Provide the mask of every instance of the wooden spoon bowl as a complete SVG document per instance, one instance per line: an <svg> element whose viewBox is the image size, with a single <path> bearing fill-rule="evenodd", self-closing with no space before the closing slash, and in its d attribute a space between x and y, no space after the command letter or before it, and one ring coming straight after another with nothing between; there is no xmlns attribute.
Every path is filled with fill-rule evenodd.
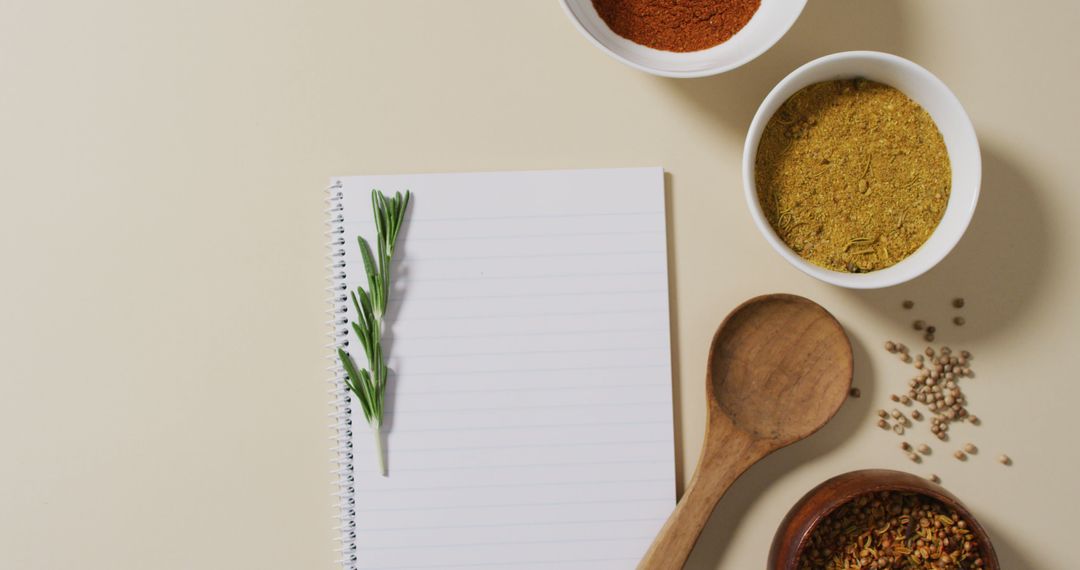
<svg viewBox="0 0 1080 570"><path fill-rule="evenodd" d="M776 294L754 298L737 307L721 324L712 341L706 379L707 424L705 438L696 471L679 503L637 568L643 570L682 568L715 506L734 481L752 465L774 451L811 435L833 417L847 397L852 377L852 349L840 324L824 308L807 299L792 295Z"/></svg>
<svg viewBox="0 0 1080 570"><path fill-rule="evenodd" d="M980 555L984 563L983 570L1000 570L1000 566L988 534L971 513L956 497L940 486L912 474L889 470L862 470L839 475L822 483L807 493L789 512L777 530L770 552L767 568L771 570L797 570L799 560L818 524L830 514L853 499L865 494L886 491L917 493L935 499L956 512L967 522L981 549Z"/></svg>

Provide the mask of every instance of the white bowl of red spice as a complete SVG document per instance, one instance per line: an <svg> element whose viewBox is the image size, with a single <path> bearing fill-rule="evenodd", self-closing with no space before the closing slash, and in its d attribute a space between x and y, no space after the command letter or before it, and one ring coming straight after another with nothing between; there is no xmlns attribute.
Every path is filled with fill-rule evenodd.
<svg viewBox="0 0 1080 570"><path fill-rule="evenodd" d="M590 42L615 59L637 69L660 76L682 78L709 76L725 72L743 65L764 53L790 29L804 8L807 0L561 0L564 9L576 27Z"/></svg>
<svg viewBox="0 0 1080 570"><path fill-rule="evenodd" d="M744 145L743 172L745 196L755 223L771 246L792 265L815 278L839 286L858 289L882 288L906 282L935 267L961 239L975 211L981 183L981 155L975 131L960 102L941 80L913 62L891 54L863 51L832 54L805 64L787 76L765 97L752 122Z"/></svg>

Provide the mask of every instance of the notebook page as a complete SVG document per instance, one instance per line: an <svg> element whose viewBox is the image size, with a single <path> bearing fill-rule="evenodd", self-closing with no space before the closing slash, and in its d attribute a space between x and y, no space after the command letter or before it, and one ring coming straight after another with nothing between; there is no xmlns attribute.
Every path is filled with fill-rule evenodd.
<svg viewBox="0 0 1080 570"><path fill-rule="evenodd" d="M353 413L358 568L396 570L490 568L518 570L561 569L622 569L634 567L675 505L674 458L663 173L660 168L343 177L346 280L350 289L366 283L355 235L374 236L370 199L373 187L388 192L411 190L414 194L395 254L387 347L390 372L385 423L389 478L378 474L372 436L354 400Z"/></svg>

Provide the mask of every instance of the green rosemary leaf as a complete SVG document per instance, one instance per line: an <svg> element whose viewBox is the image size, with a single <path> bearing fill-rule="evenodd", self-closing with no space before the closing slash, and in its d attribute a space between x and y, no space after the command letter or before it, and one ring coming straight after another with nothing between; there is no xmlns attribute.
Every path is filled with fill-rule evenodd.
<svg viewBox="0 0 1080 570"><path fill-rule="evenodd" d="M374 318L370 296L363 289L359 289L355 292L358 294L360 301L360 310L358 310L361 319L367 328L371 328L371 324Z"/></svg>
<svg viewBox="0 0 1080 570"><path fill-rule="evenodd" d="M370 378L365 370L358 370L347 352L340 348L338 350L339 357L346 372L346 384L357 396L366 418L370 421L372 409L372 403L367 388L370 384Z"/></svg>
<svg viewBox="0 0 1080 570"><path fill-rule="evenodd" d="M350 291L350 296L354 306L356 310L357 315L359 319L364 319L364 313L359 302L358 303L356 292ZM363 295L363 291L362 289L358 291Z"/></svg>
<svg viewBox="0 0 1080 570"><path fill-rule="evenodd" d="M391 276L393 256L397 237L403 222L410 195L408 191L403 195L399 192L389 199L376 189L372 191L372 206L376 229L376 256L367 240L358 236L358 241L367 281L367 289L360 287L350 295L358 317L351 325L363 348L367 359L367 368L357 368L348 353L339 347L339 355L346 372L346 385L356 395L367 420L374 432L380 470L386 476L385 460L379 433L383 419L383 406L389 372L386 362L382 340L383 324L391 290Z"/></svg>

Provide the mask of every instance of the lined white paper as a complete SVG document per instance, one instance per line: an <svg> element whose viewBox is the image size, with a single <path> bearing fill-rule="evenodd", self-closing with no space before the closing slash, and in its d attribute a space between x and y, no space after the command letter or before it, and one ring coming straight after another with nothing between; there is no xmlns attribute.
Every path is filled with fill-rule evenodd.
<svg viewBox="0 0 1080 570"><path fill-rule="evenodd" d="M370 191L412 191L414 195L396 253L388 331L390 375L386 419L389 478L378 475L371 436L355 401L353 410L358 568L394 570L489 568L520 570L633 568L675 505L674 458L663 172L661 168L342 177L348 287L366 284L355 236L373 237Z"/></svg>

